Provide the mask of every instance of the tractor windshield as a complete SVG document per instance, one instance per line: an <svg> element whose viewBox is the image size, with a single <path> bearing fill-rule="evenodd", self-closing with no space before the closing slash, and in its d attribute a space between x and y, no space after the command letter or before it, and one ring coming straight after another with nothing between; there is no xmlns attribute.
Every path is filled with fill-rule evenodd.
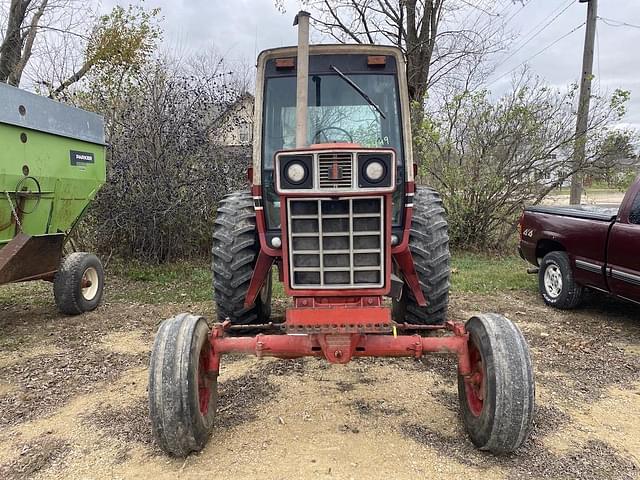
<svg viewBox="0 0 640 480"><path fill-rule="evenodd" d="M346 142L357 144L363 147L377 147L394 148L397 153L398 165L401 170L403 163L403 153L398 93L395 74L348 74L348 79L354 83L366 96L350 85L336 72L329 74L310 74L308 96L308 123L307 144ZM296 78L292 76L267 78L265 92L262 156L263 180L263 191L268 228L279 228L279 206L273 183L273 168L274 154L280 150L295 148L296 126ZM394 224L398 222L399 208L394 208Z"/></svg>
<svg viewBox="0 0 640 480"><path fill-rule="evenodd" d="M364 147L391 147L396 149L400 162L402 157L402 139L400 135L400 121L398 97L394 75L353 74L348 76L371 100L374 105L379 107L380 112L369 103L356 89L352 88L337 74L309 75L308 110L308 129L307 144L343 142L354 143ZM277 150L295 148L295 119L296 81L295 77L268 78L265 94L265 118L263 142L263 169L272 169L274 155Z"/></svg>

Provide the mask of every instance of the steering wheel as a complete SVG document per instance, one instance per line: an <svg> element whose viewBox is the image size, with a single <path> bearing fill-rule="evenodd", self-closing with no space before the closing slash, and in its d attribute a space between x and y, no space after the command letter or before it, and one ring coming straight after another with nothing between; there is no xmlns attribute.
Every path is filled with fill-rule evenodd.
<svg viewBox="0 0 640 480"><path fill-rule="evenodd" d="M354 143L352 135L349 132L342 128L333 126L325 127L318 130L316 132L314 135L314 143L319 143L321 134L324 138L326 143L331 143L331 142L326 133L326 131L331 130L336 130L343 133L348 139L350 143Z"/></svg>

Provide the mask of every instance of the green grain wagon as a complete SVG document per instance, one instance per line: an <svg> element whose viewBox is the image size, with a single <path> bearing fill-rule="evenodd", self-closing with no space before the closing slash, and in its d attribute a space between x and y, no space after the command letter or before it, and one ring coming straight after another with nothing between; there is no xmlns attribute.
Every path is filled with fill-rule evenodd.
<svg viewBox="0 0 640 480"><path fill-rule="evenodd" d="M103 268L98 258L93 254L78 252L63 257L63 245L105 181L105 153L104 122L100 116L0 83L0 284L33 280L53 281L55 301L60 311L67 314L76 314L95 309L101 300L104 278Z"/></svg>

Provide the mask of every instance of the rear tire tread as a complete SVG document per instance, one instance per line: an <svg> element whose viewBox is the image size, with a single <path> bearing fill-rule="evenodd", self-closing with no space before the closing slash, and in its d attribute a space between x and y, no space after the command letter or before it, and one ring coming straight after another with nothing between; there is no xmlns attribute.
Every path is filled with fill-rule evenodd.
<svg viewBox="0 0 640 480"><path fill-rule="evenodd" d="M263 303L259 296L252 307L245 307L244 303L260 248L253 199L249 191L241 191L226 195L221 201L217 211L217 216L214 222L212 256L213 286L218 318L222 321L228 318L233 324L244 324L268 321L271 311L271 290L269 289L268 300Z"/></svg>
<svg viewBox="0 0 640 480"><path fill-rule="evenodd" d="M443 324L446 320L450 282L450 256L448 244L448 229L445 211L441 198L435 190L424 187L417 187L415 193L413 215L409 238L409 247L412 254L421 289L427 302L427 307L421 307L407 285L404 286L402 299L394 302L394 320L413 324L432 325Z"/></svg>

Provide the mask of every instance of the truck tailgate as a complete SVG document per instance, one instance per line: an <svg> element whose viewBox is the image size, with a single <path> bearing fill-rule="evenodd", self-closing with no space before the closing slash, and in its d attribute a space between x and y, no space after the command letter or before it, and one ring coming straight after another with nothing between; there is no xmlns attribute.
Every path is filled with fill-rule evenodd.
<svg viewBox="0 0 640 480"><path fill-rule="evenodd" d="M618 213L619 206L617 205L608 206L582 205L571 205L569 206L537 206L527 207L525 211L549 214L552 215L559 215L568 217L579 218L590 220L611 222L615 219Z"/></svg>

